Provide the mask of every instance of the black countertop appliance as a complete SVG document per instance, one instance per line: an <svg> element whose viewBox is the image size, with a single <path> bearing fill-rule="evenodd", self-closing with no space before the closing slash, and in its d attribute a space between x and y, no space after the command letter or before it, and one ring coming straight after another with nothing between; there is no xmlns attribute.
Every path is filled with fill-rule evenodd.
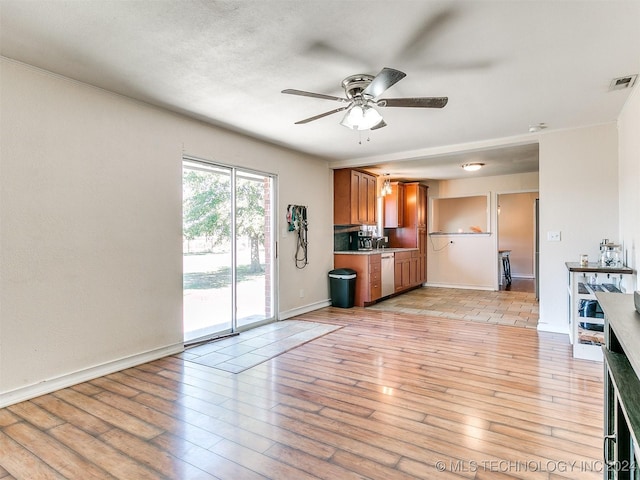
<svg viewBox="0 0 640 480"><path fill-rule="evenodd" d="M364 251L373 250L373 245L374 241L373 232L363 230L359 230L354 232L350 232L350 250Z"/></svg>

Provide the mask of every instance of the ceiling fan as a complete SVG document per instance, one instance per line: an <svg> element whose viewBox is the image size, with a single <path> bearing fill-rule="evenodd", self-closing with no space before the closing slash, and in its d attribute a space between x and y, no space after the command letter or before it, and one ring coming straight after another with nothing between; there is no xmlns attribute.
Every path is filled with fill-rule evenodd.
<svg viewBox="0 0 640 480"><path fill-rule="evenodd" d="M375 76L364 74L358 74L347 77L342 82L346 98L292 89L283 90L282 93L331 100L347 104L333 110L295 122L295 124L305 124L332 114L347 110L346 114L340 124L348 128L358 130L373 130L381 128L387 125L375 107L443 108L448 102L448 97L415 97L379 99L380 95L407 75L403 72L395 69L385 67Z"/></svg>

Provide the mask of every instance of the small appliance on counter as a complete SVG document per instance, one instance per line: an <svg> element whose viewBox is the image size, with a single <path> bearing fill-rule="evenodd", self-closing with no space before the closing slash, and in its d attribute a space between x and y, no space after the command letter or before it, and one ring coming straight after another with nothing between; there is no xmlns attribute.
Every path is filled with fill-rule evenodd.
<svg viewBox="0 0 640 480"><path fill-rule="evenodd" d="M350 250L366 251L373 250L373 246L374 240L373 232L368 230L358 230L358 231L350 233Z"/></svg>
<svg viewBox="0 0 640 480"><path fill-rule="evenodd" d="M600 252L599 265L602 267L622 267L621 254L621 246L608 241L610 239L603 239L600 245Z"/></svg>

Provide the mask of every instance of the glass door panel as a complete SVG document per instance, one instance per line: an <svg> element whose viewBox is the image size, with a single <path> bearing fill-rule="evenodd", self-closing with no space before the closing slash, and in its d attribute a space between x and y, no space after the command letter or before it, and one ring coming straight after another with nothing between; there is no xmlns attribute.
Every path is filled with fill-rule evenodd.
<svg viewBox="0 0 640 480"><path fill-rule="evenodd" d="M183 321L185 341L232 331L232 276L233 254L231 236L232 203L231 170L194 162L185 161L183 169Z"/></svg>
<svg viewBox="0 0 640 480"><path fill-rule="evenodd" d="M251 325L262 323L273 318L272 280L273 276L272 246L271 234L273 230L271 226L272 216L272 178L268 176L239 171L236 177L236 187L235 210L236 224L237 280L236 289L237 311L237 328L243 329Z"/></svg>
<svg viewBox="0 0 640 480"><path fill-rule="evenodd" d="M275 298L274 286L275 259L273 218L274 190L274 176L185 159L183 166L183 307L184 340L188 343L193 341L246 329L275 320L274 308Z"/></svg>

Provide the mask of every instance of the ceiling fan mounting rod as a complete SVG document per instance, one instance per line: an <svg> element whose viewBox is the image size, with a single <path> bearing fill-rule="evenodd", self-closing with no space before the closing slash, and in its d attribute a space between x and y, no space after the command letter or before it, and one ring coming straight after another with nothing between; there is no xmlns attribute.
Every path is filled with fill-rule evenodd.
<svg viewBox="0 0 640 480"><path fill-rule="evenodd" d="M346 96L350 99L352 99L359 96L362 97L362 93L369 85L373 80L374 76L366 74L357 74L346 77L342 82L342 87L344 88Z"/></svg>

